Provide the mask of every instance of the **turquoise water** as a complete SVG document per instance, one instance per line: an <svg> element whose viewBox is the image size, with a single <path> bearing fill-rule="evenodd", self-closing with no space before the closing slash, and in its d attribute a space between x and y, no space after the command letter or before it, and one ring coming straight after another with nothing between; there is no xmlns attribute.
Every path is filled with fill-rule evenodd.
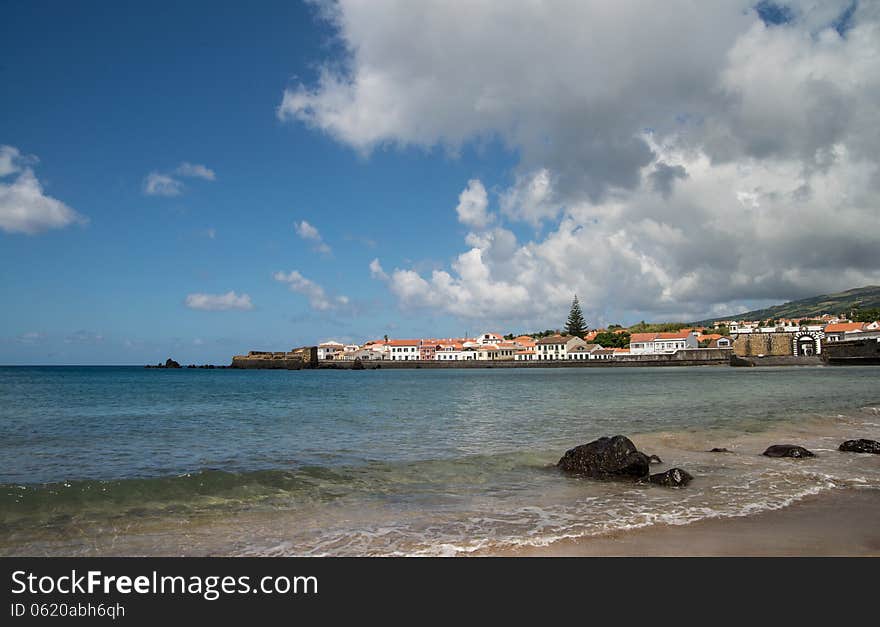
<svg viewBox="0 0 880 627"><path fill-rule="evenodd" d="M839 440L852 436L880 439L880 368L696 368L296 371L171 370L113 367L0 367L0 553L103 554L450 554L531 544L660 522L687 522L707 516L739 515L784 504L820 490L842 487L880 487L878 456L831 454ZM575 480L561 476L551 466L566 449L600 435L629 434L643 450L658 454L668 463L688 468L698 479L685 491ZM789 439L818 448L820 457L795 465L758 456L766 445ZM736 452L724 457L704 453L713 446L725 446Z"/></svg>

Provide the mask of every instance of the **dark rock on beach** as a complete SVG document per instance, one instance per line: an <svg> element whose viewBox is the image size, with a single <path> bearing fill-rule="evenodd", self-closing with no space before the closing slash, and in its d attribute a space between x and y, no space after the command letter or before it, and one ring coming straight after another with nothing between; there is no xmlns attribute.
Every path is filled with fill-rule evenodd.
<svg viewBox="0 0 880 627"><path fill-rule="evenodd" d="M732 452L727 449L728 448L723 448L715 447L717 448L713 448L708 452L715 453L729 453Z"/></svg>
<svg viewBox="0 0 880 627"><path fill-rule="evenodd" d="M650 475L648 480L650 483L666 487L684 487L693 480L692 475L679 468L673 468L664 472Z"/></svg>
<svg viewBox="0 0 880 627"><path fill-rule="evenodd" d="M763 453L764 456L779 458L783 457L800 458L814 457L815 454L803 447L795 445L772 445L766 449Z"/></svg>
<svg viewBox="0 0 880 627"><path fill-rule="evenodd" d="M603 437L589 443L568 450L556 465L562 470L573 474L596 478L628 477L639 478L646 477L649 473L649 457L643 453L639 452L631 440L621 435L611 437Z"/></svg>
<svg viewBox="0 0 880 627"><path fill-rule="evenodd" d="M880 442L867 439L859 439L855 440L849 440L844 442L839 446L839 450L846 452L867 453L880 454Z"/></svg>
<svg viewBox="0 0 880 627"><path fill-rule="evenodd" d="M662 459L658 456L653 454L648 456L649 463L652 464L663 464Z"/></svg>

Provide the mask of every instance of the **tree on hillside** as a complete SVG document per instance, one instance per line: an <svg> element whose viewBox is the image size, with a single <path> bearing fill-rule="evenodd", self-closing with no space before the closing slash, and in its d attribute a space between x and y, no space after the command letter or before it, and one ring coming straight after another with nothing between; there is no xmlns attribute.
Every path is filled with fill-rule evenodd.
<svg viewBox="0 0 880 627"><path fill-rule="evenodd" d="M880 308L870 309L861 309L857 307L850 312L849 319L855 322L872 322L880 320Z"/></svg>
<svg viewBox="0 0 880 627"><path fill-rule="evenodd" d="M587 330L587 326L580 307L577 295L575 295L573 300L568 318L566 324L565 330L566 334L579 337L583 336Z"/></svg>

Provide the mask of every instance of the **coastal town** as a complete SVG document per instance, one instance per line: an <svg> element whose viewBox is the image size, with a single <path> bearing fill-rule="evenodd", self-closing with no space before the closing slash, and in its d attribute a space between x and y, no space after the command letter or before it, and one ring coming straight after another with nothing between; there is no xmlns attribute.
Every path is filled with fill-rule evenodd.
<svg viewBox="0 0 880 627"><path fill-rule="evenodd" d="M671 354L681 351L699 351L709 349L734 349L739 342L743 356L753 354L750 345L769 345L767 352L754 355L800 356L807 357L821 354L823 344L858 338L871 331L880 334L880 320L869 323L851 321L827 314L818 320L778 320L766 327L763 321L716 322L710 327L687 327L671 332L630 332L625 328L591 330L582 336L561 333L537 338L532 335L506 337L494 332L481 333L475 337L446 338L398 339L386 338L368 341L361 345L329 341L320 343L317 348L318 359L322 361L384 360L395 361L552 361L567 360L572 361L626 359L633 356ZM626 343L626 347L614 345L601 337L616 336ZM785 350L773 350L779 339L784 339Z"/></svg>
<svg viewBox="0 0 880 627"><path fill-rule="evenodd" d="M748 358L767 359L767 363L818 363L828 345L848 345L859 339L872 340L871 351L880 346L880 320L858 321L845 314L828 313L807 318L783 318L764 320L721 320L702 325L687 325L679 323L648 324L643 322L627 327L616 325L588 330L575 296L565 329L518 335L487 331L474 336L438 338L391 338L371 339L361 344L328 340L311 347L296 348L286 352L253 351L233 358L233 367L284 367L290 360L326 364L416 362L409 365L463 366L489 362L508 365L555 365L670 364L691 365L731 363L735 365L755 365Z"/></svg>

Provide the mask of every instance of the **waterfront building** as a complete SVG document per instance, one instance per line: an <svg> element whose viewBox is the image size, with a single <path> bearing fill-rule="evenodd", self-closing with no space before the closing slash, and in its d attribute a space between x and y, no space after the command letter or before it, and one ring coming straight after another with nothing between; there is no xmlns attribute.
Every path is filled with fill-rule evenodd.
<svg viewBox="0 0 880 627"><path fill-rule="evenodd" d="M503 341L503 337L499 334L495 333L488 333L488 332L479 335L476 340L477 343L482 346L489 345L496 345Z"/></svg>
<svg viewBox="0 0 880 627"><path fill-rule="evenodd" d="M582 346L587 345L585 341L579 337L573 336L555 335L539 339L536 343L535 349L537 360L542 361L547 361L566 360L568 352L578 346Z"/></svg>
<svg viewBox="0 0 880 627"><path fill-rule="evenodd" d="M867 329L868 324L860 322L840 322L826 325L824 329L826 342L835 342L842 341L848 337L852 338L855 334L864 333Z"/></svg>
<svg viewBox="0 0 880 627"><path fill-rule="evenodd" d="M455 342L447 342L441 343L435 348L435 355L434 359L440 361L454 361L462 359L462 355L463 347L461 343Z"/></svg>
<svg viewBox="0 0 880 627"><path fill-rule="evenodd" d="M596 349L591 352L590 357L592 359L605 360L609 360L614 358L615 354L615 348L604 348L599 345ZM619 350L625 350L624 348Z"/></svg>
<svg viewBox="0 0 880 627"><path fill-rule="evenodd" d="M417 339L401 339L399 340L389 340L387 344L389 348L390 360L395 361L414 361L419 359L419 349L421 341Z"/></svg>
<svg viewBox="0 0 880 627"><path fill-rule="evenodd" d="M438 340L432 339L421 339L419 347L419 360L430 361L435 360L436 351L440 345Z"/></svg>
<svg viewBox="0 0 880 627"><path fill-rule="evenodd" d="M566 360L576 360L581 361L595 359L593 355L594 352L602 348L599 344L585 344L581 345L577 345L566 352Z"/></svg>
<svg viewBox="0 0 880 627"><path fill-rule="evenodd" d="M631 354L669 354L681 349L694 348L699 348L698 333L694 331L684 330L678 332L666 333L636 333L631 335L629 348Z"/></svg>
<svg viewBox="0 0 880 627"><path fill-rule="evenodd" d="M338 342L333 341L330 341L319 344L317 352L318 354L318 360L333 360L337 354L341 354L344 349L344 345Z"/></svg>
<svg viewBox="0 0 880 627"><path fill-rule="evenodd" d="M529 349L525 349L519 350L515 352L514 359L518 361L532 361L536 359L536 352L534 348Z"/></svg>

